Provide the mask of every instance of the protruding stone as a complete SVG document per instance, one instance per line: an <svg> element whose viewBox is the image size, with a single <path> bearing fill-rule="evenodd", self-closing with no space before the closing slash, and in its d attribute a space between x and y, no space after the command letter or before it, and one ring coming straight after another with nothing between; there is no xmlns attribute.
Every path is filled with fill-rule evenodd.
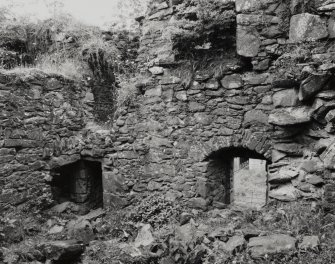
<svg viewBox="0 0 335 264"><path fill-rule="evenodd" d="M301 124L309 122L311 119L311 112L312 112L311 108L304 106L300 107L291 107L287 108L277 109L273 111L272 112L269 117L269 123L280 126L288 126Z"/></svg>
<svg viewBox="0 0 335 264"><path fill-rule="evenodd" d="M273 235L269 236L259 237L250 238L250 240L248 244L249 249L250 247L251 255L254 257L259 257L263 256L267 254L279 253L288 252L296 249L296 239L288 235L279 234L277 235Z"/></svg>
<svg viewBox="0 0 335 264"><path fill-rule="evenodd" d="M298 92L294 89L289 89L285 90L279 91L273 94L273 103L275 107L292 107L297 105L299 101L298 98Z"/></svg>
<svg viewBox="0 0 335 264"><path fill-rule="evenodd" d="M292 179L293 178L297 177L299 174L299 172L291 168L281 168L277 173L271 174L270 173L268 181L271 183L279 183L286 182Z"/></svg>
<svg viewBox="0 0 335 264"><path fill-rule="evenodd" d="M291 17L289 37L292 42L314 41L328 37L328 32L327 27L320 17L318 15L314 15L307 13L301 13L303 14L298 14Z"/></svg>
<svg viewBox="0 0 335 264"><path fill-rule="evenodd" d="M301 192L297 189L290 183L289 184L283 185L275 189L269 191L269 197L282 201L294 201L301 197Z"/></svg>
<svg viewBox="0 0 335 264"><path fill-rule="evenodd" d="M299 100L304 101L309 99L315 95L321 90L324 88L327 83L329 79L329 75L321 74L312 74L308 77L301 83L299 91Z"/></svg>
<svg viewBox="0 0 335 264"><path fill-rule="evenodd" d="M162 75L164 73L164 69L165 68L156 66L154 67L149 68L149 71L154 75Z"/></svg>

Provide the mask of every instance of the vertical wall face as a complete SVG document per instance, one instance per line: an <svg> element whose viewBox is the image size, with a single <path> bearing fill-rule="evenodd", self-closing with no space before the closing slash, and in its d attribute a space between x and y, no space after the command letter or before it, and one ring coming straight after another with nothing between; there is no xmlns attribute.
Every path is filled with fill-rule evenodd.
<svg viewBox="0 0 335 264"><path fill-rule="evenodd" d="M193 60L177 61L186 57L174 56L179 53L178 37L168 32L180 32L186 36L193 36L190 28L197 29L197 24L202 22L196 7L187 2L179 1L174 5L154 1L148 17L144 20L139 59L143 67L137 85L145 95L139 96L131 107L122 109L114 127L117 152L106 157L109 163L106 182L115 183L120 187L105 189L105 196L123 205L129 203L128 194L139 195L156 190L169 199L177 200L197 208L220 207L227 202L227 179L220 177L228 167L208 158L221 149L238 147L250 150L271 162L268 174L269 199L292 201L300 199L320 199L324 185L332 186L333 134L332 126L333 92L330 84L334 83L334 77L324 58L332 58L333 49L324 47L324 39L329 33L326 24L331 22L320 0L315 7L307 6L302 8L299 1L275 1L229 0L220 2L221 6L214 12L217 18L234 18L236 30L236 42L228 44L226 51L236 46L236 53L225 56L221 49L211 50L211 45L200 45L196 48L207 54L208 65L194 55ZM259 176L262 187L259 193L264 203L267 190L264 170ZM222 56L222 65L217 65L215 59ZM198 65L190 71L185 65ZM218 66L214 72L210 70L214 64ZM313 10L314 14L303 13ZM304 45L299 41L307 41ZM185 40L184 47L189 43ZM322 42L312 42L318 39Z"/></svg>

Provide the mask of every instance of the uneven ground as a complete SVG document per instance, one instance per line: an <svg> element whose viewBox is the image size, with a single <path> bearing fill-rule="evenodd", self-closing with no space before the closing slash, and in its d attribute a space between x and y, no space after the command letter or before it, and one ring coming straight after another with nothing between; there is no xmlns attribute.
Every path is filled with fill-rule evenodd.
<svg viewBox="0 0 335 264"><path fill-rule="evenodd" d="M57 206L45 213L37 214L31 218L25 218L19 214L1 220L1 263L85 263L89 264L108 263L158 263L162 264L183 263L318 263L335 263L335 234L334 225L335 216L315 202L303 204L270 204L261 211L245 210L230 208L205 212L183 208L168 201L161 200L157 194L145 198L138 206L119 211L106 211L98 209L84 216L76 215L77 206L68 202Z"/></svg>

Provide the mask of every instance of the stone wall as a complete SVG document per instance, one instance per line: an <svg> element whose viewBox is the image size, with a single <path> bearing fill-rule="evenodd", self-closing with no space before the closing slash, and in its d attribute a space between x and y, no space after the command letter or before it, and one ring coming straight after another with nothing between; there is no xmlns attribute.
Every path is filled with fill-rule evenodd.
<svg viewBox="0 0 335 264"><path fill-rule="evenodd" d="M304 5L304 1L274 1L226 0L222 13L233 8L236 18L236 52L221 69L220 74L211 73L203 66L185 75L185 65L190 61L178 61L174 55L174 40L165 32L180 19L184 24L184 30L188 26L186 17L191 17L192 8L180 10L183 1L153 1L149 14L143 22L143 32L139 59L143 66L137 85L145 95L139 95L131 107L119 108L119 115L113 127L116 144L116 153L107 155L109 172L104 175L110 186L104 190L107 203L126 204L141 193L157 191L169 199L188 203L191 207L203 208L224 206L222 198L227 190L222 179L216 180L219 174L210 172L220 171L220 165L211 168L215 162L210 158L213 153L235 148L249 150L269 160L269 199L292 201L300 199L321 199L325 190L326 201L331 201L334 195L332 170L333 148L333 101L335 97L333 89L333 32L331 12L335 5L324 1L316 1L314 6ZM253 66L245 67L245 61Z"/></svg>
<svg viewBox="0 0 335 264"><path fill-rule="evenodd" d="M41 209L51 204L53 198L51 194L50 184L51 180L50 171L57 167L74 162L85 156L94 156L97 151L92 151L89 143L95 142L98 134L90 137L90 124L94 119L93 112L94 100L91 90L84 84L65 79L60 76L52 76L36 70L19 70L15 72L1 71L0 76L0 104L1 108L0 125L0 180L1 184L0 199L0 211L11 209L16 207L26 211L36 208Z"/></svg>
<svg viewBox="0 0 335 264"><path fill-rule="evenodd" d="M222 177L228 167L224 163L236 153L246 153L252 157L267 159L269 165L268 188L268 199L291 201L302 199L321 199L330 204L334 202L334 129L335 113L333 27L332 11L335 7L328 1L316 1L314 6L305 6L303 1L272 1L230 0L220 1L218 17L228 17L229 33L236 31L236 36L226 37L220 46L221 36L211 36L210 40L216 42L193 46L196 56L192 58L174 55L178 53L175 36L166 33L181 26L181 34L189 34L196 27L197 13L188 1L153 1L143 24L139 61L142 72L137 76L138 97L120 106L114 116L113 126L97 125L95 115L110 118L115 102L109 104L103 94L108 88L65 80L58 76L49 76L41 73L19 74L0 73L0 101L2 110L0 132L1 180L0 210L6 210L22 204L25 209L52 202L50 187L50 170L88 158L102 163L104 202L105 207L123 207L152 192L158 192L165 198L183 203L195 208L224 207L225 197L230 187L226 178ZM232 16L236 22L236 30L231 29Z"/></svg>

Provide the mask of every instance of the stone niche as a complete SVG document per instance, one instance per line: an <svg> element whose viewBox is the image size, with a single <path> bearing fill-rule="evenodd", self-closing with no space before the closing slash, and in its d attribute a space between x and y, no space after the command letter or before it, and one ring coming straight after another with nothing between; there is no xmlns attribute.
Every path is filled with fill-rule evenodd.
<svg viewBox="0 0 335 264"><path fill-rule="evenodd" d="M211 187L212 198L214 203L230 204L236 206L247 208L252 208L259 209L267 203L268 193L268 174L267 169L268 161L261 155L248 149L238 148L230 148L218 151L209 156L208 160L207 181Z"/></svg>
<svg viewBox="0 0 335 264"><path fill-rule="evenodd" d="M97 161L85 160L82 159L76 162L55 168L51 172L52 179L51 186L54 200L58 203L69 201L76 203L84 210L95 209L103 206L103 197L102 172L101 163Z"/></svg>

